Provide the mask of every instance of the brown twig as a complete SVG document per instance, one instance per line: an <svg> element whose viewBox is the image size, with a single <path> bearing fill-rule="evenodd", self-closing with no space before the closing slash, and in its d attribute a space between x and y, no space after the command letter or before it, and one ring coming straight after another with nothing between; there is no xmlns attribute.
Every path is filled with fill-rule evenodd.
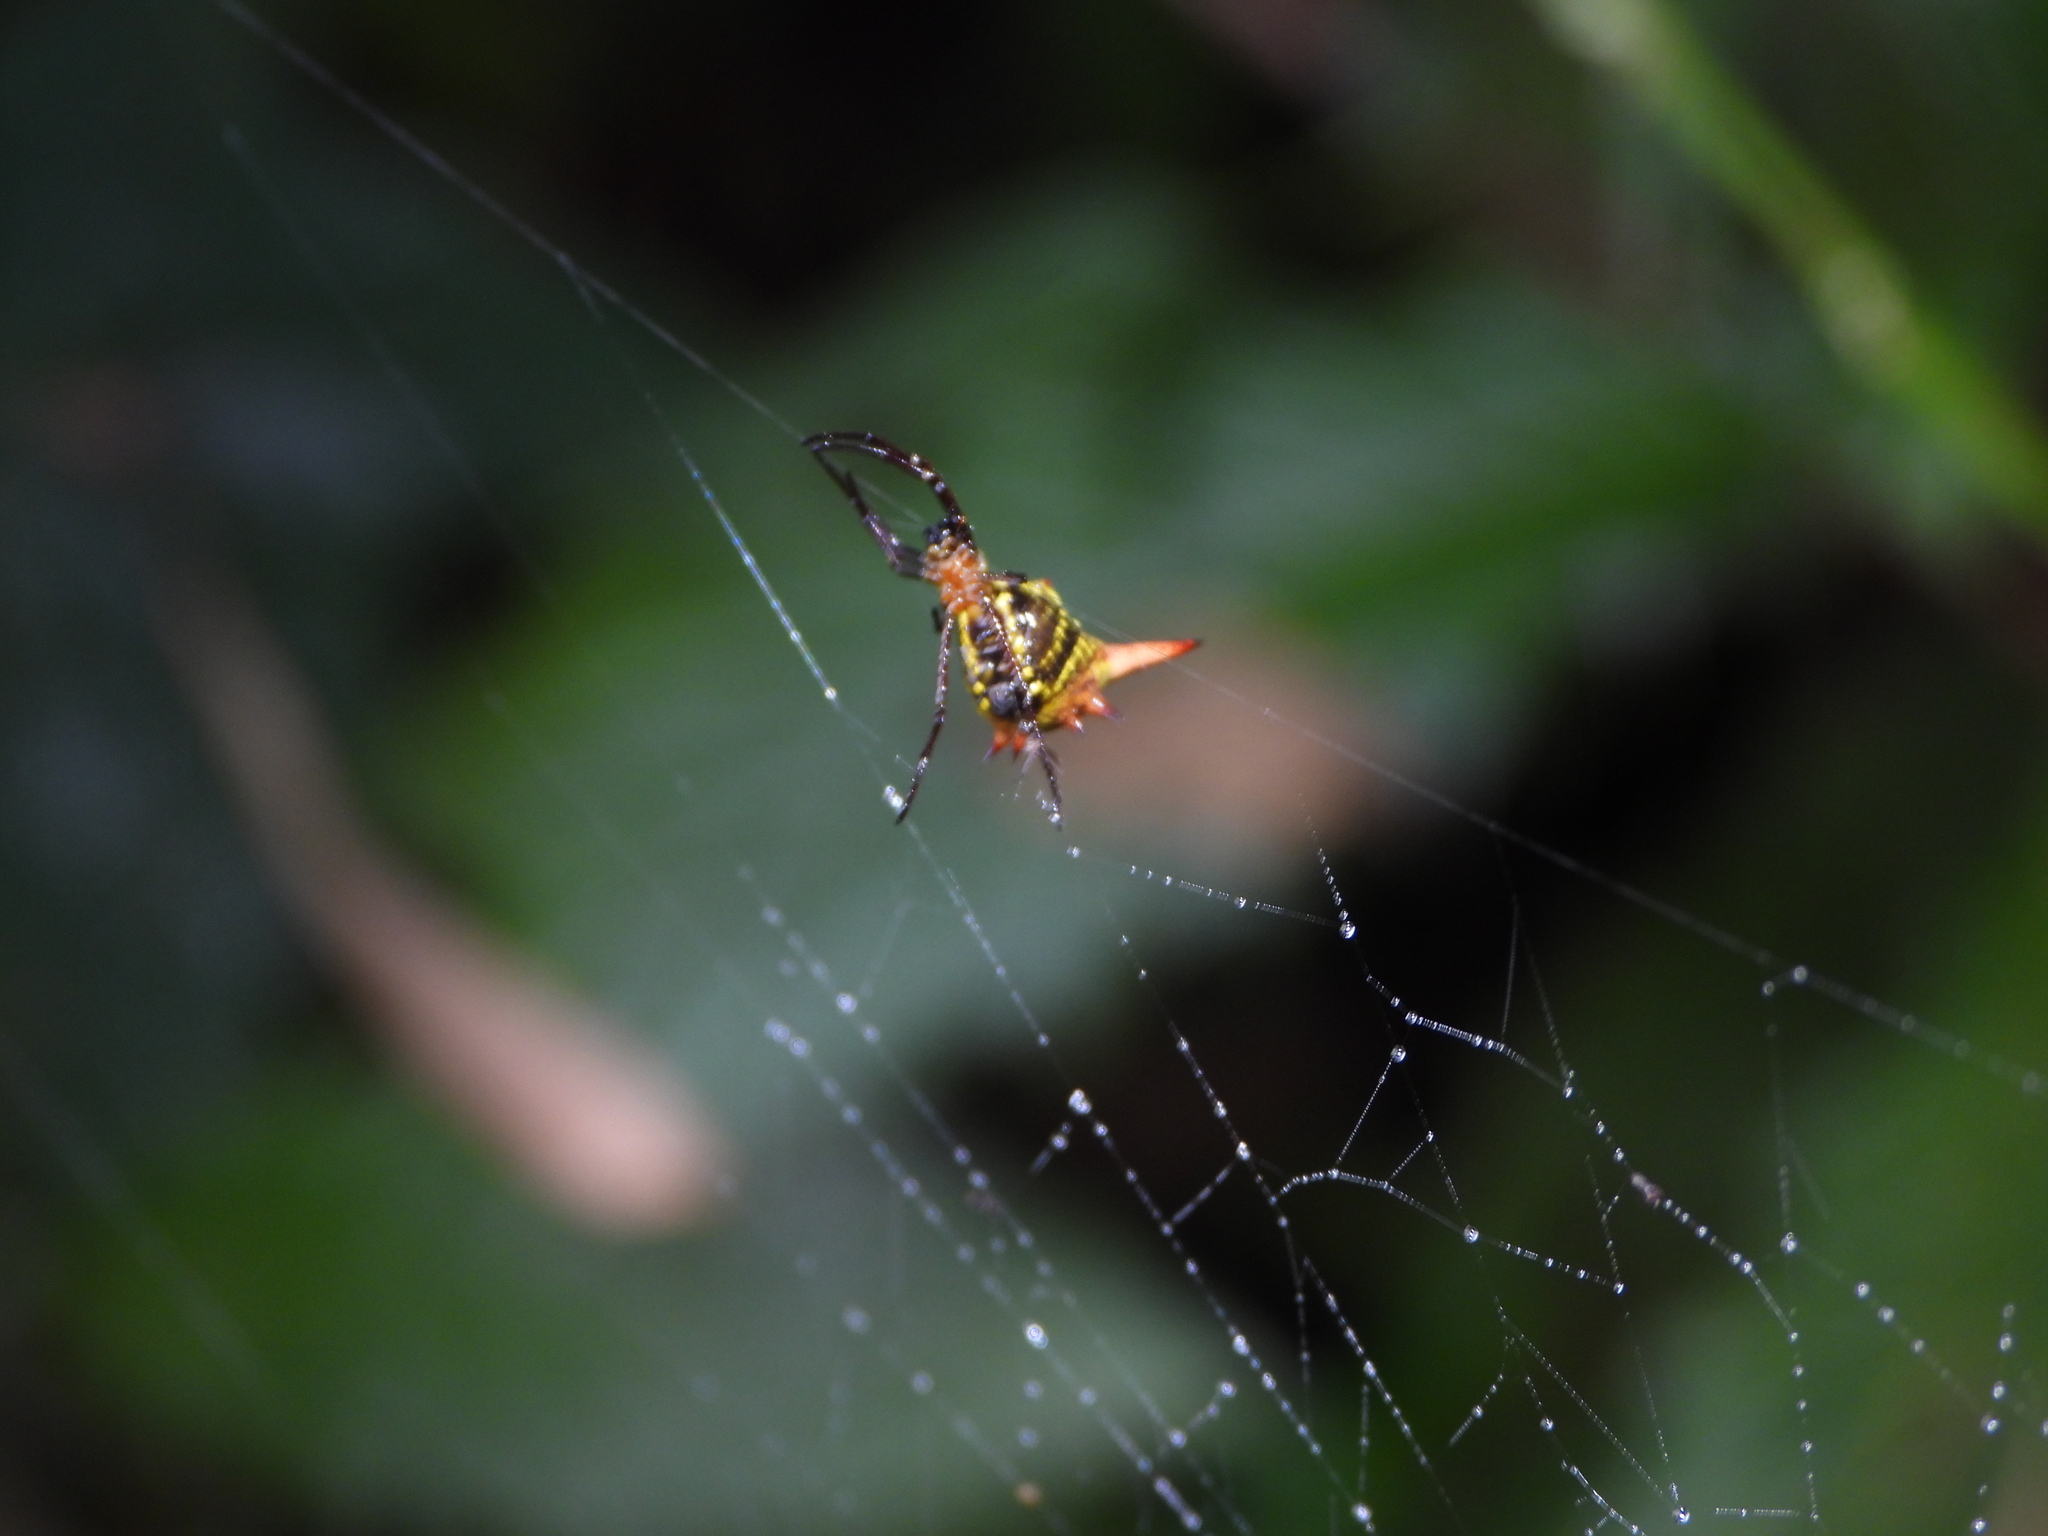
<svg viewBox="0 0 2048 1536"><path fill-rule="evenodd" d="M672 1066L554 982L435 891L365 825L308 690L271 630L239 587L223 575L187 569L164 579L157 614L162 642L199 716L260 854L312 944L401 1061L554 1205L583 1224L624 1235L674 1231L704 1217L726 1180L726 1145Z"/></svg>

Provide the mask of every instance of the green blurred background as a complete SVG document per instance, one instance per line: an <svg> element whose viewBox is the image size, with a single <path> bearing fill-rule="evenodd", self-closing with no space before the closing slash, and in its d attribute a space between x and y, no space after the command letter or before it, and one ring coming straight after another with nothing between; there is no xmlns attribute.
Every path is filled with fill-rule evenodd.
<svg viewBox="0 0 2048 1536"><path fill-rule="evenodd" d="M0 1523L24 1531L1156 1530L1177 1522L1133 1457L1155 1458L1206 1528L1334 1530L1362 1496L1379 1530L1559 1531L1769 1508L1850 1531L2048 1530L2048 1399L2035 1384L2048 1274L2048 1050L2048 460L2036 424L2048 328L2048 11L2022 1L1116 0L1091 5L288 1L262 15L639 308L613 305L225 10L75 0L1 11L0 724ZM401 1066L367 1003L294 917L162 649L164 573L196 559L245 590L306 676L374 825L453 902L685 1073L733 1153L715 1218L660 1235L589 1232ZM1105 634L1203 636L1189 667L1119 685L1126 719L1062 744L1070 826L1055 834L958 704L908 831L881 804L930 718L925 597L896 581L784 427L880 430L943 466L995 563L1047 576ZM1916 1035L1776 975L1380 774L1376 764L1946 1031ZM1177 1029L1256 1154L1180 1230L1198 1285L1125 1187L1128 1165L1172 1212L1234 1161L1175 1045ZM1365 972L1416 1009L1573 1073L1570 1101L1532 1074L1401 1025ZM1613 1145L1758 1272L1787 1320L1718 1252L1631 1193ZM700 490L710 487L839 693L825 701ZM1257 1195L1344 1159L1455 1219L1448 1228L1362 1187ZM1359 936L1166 889L1148 870L1322 916L1339 890ZM1081 1083L1128 1162L1083 1143L1041 1162ZM1369 1392L1322 1296L1335 1298L1404 1417ZM1459 1233L1625 1279L1623 1300ZM641 319L698 348L748 395L695 367ZM763 1036L771 1015L817 1044L805 1061ZM1230 1346L1241 1328L1301 1430ZM906 534L929 518L912 487L887 486ZM1347 1144L1394 1044L1408 1054Z"/></svg>

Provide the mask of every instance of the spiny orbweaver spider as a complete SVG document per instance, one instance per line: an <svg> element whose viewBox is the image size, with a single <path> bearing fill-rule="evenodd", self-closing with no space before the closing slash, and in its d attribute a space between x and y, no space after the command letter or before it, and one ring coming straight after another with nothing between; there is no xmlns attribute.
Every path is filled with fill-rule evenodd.
<svg viewBox="0 0 2048 1536"><path fill-rule="evenodd" d="M1056 761L1043 735L1064 726L1081 732L1086 715L1116 717L1100 690L1112 680L1184 655L1198 640L1109 643L1087 634L1048 583L1013 572L991 572L951 489L928 461L871 433L820 433L803 442L849 500L897 575L929 582L939 589L940 605L933 613L940 640L933 723L905 793L886 791L899 823L909 814L946 717L949 645L956 630L968 685L980 712L995 728L988 757L1003 749L1037 758L1047 775L1050 819L1058 826L1063 821ZM899 540L867 503L857 478L829 457L838 452L865 453L917 476L942 507L943 518L925 531L922 549Z"/></svg>

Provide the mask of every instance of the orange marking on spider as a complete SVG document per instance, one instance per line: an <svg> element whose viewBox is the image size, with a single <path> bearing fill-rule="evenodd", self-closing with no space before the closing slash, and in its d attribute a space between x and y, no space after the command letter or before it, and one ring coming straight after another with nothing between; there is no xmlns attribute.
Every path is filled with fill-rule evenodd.
<svg viewBox="0 0 2048 1536"><path fill-rule="evenodd" d="M907 578L931 582L939 591L940 607L934 614L940 637L934 719L905 795L890 794L900 823L917 794L946 715L950 647L956 634L967 682L979 710L995 729L989 757L1004 749L1039 759L1047 776L1051 818L1056 826L1063 821L1056 759L1043 741L1046 733L1066 726L1080 733L1085 717L1117 715L1101 692L1109 682L1184 655L1200 642L1193 639L1107 643L1085 632L1049 583L1014 572L991 572L952 491L929 462L870 433L821 433L803 442L853 506L894 571ZM903 542L868 505L857 479L828 456L839 451L874 456L919 478L939 502L944 516L925 532L922 548Z"/></svg>

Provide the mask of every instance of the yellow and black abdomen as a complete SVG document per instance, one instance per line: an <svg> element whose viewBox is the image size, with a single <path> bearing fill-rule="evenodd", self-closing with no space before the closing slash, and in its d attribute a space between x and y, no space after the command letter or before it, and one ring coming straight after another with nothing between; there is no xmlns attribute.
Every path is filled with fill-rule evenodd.
<svg viewBox="0 0 2048 1536"><path fill-rule="evenodd" d="M959 641L969 686L980 712L993 721L1021 725L1028 722L1046 730L1061 723L1054 709L1077 683L1092 679L1102 644L1084 632L1047 582L1006 574L988 577L988 603L961 616Z"/></svg>

